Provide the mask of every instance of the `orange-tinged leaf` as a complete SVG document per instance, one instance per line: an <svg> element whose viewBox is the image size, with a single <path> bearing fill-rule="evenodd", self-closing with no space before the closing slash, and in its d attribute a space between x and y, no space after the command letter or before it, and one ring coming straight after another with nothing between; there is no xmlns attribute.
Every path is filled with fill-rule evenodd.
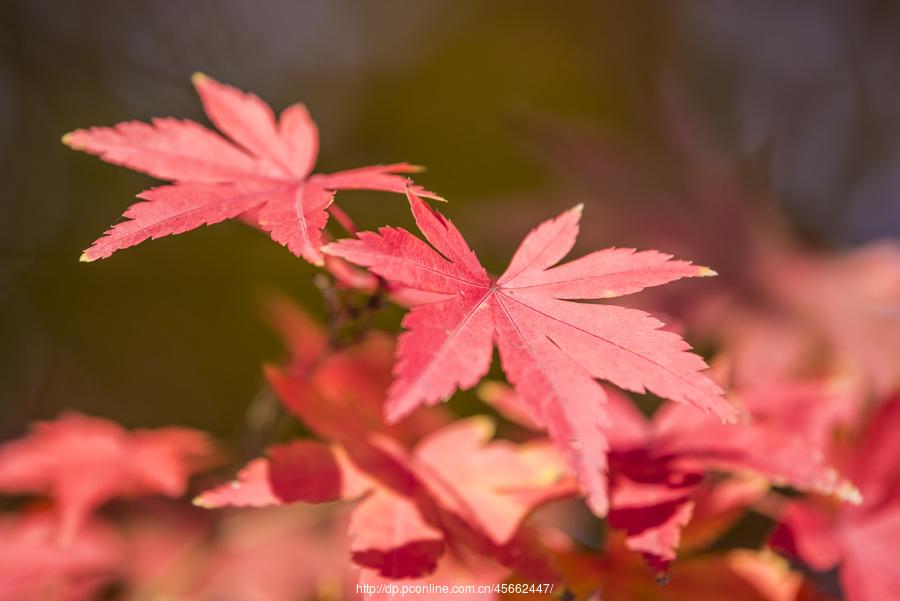
<svg viewBox="0 0 900 601"><path fill-rule="evenodd" d="M354 511L350 522L351 551L354 562L363 567L375 570L382 576L394 579L417 577L431 573L436 569L438 560L445 550L444 534L426 522L422 517L413 501L403 496L381 489L365 499Z"/></svg>
<svg viewBox="0 0 900 601"><path fill-rule="evenodd" d="M432 493L443 507L464 517L472 526L487 534L494 543L501 545L508 543L518 530L525 516L538 506L558 497L571 496L577 490L570 478L564 462L551 446L542 442L530 444L516 445L507 441L490 441L494 431L493 423L483 416L459 421L436 432L425 439L414 449L415 464Z"/></svg>

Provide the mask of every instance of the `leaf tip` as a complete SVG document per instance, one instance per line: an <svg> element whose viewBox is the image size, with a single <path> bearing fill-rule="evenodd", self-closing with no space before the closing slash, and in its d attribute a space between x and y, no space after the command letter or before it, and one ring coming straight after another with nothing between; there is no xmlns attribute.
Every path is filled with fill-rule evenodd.
<svg viewBox="0 0 900 601"><path fill-rule="evenodd" d="M480 415L470 418L474 428L477 429L483 441L487 441L494 437L496 430L496 423L492 418L486 415Z"/></svg>
<svg viewBox="0 0 900 601"><path fill-rule="evenodd" d="M589 509L596 516L600 518L606 517L609 511L609 503L605 493L600 495L596 494L589 494L586 501Z"/></svg>
<svg viewBox="0 0 900 601"><path fill-rule="evenodd" d="M708 267L704 266L699 266L698 271L700 277L714 277L720 275L716 271Z"/></svg>
<svg viewBox="0 0 900 601"><path fill-rule="evenodd" d="M200 495L196 496L191 501L194 506L200 507L205 509L209 509L211 507L204 497L204 493Z"/></svg>
<svg viewBox="0 0 900 601"><path fill-rule="evenodd" d="M858 488L848 481L844 481L838 488L835 495L842 501L855 505L861 505L864 500L862 494Z"/></svg>
<svg viewBox="0 0 900 601"><path fill-rule="evenodd" d="M200 85L204 84L208 77L207 75L201 72L197 71L192 74L191 79L192 83L196 86L200 86Z"/></svg>
<svg viewBox="0 0 900 601"><path fill-rule="evenodd" d="M399 423L402 419L402 415L392 411L386 409L383 414L383 419L385 424L389 426L393 426Z"/></svg>
<svg viewBox="0 0 900 601"><path fill-rule="evenodd" d="M712 412L717 415L723 424L734 425L745 424L747 420L747 414L742 412L732 404L721 399L728 405Z"/></svg>
<svg viewBox="0 0 900 601"><path fill-rule="evenodd" d="M395 425L402 421L411 411L410 409L406 409L396 403L386 402L382 412L384 421L386 425L391 426Z"/></svg>
<svg viewBox="0 0 900 601"><path fill-rule="evenodd" d="M74 150L83 150L85 146L77 144L75 137L79 130L73 130L75 131L68 132L61 137L61 142L66 146Z"/></svg>
<svg viewBox="0 0 900 601"><path fill-rule="evenodd" d="M580 213L578 214L583 213L584 205L584 203L580 203L571 209L575 212Z"/></svg>
<svg viewBox="0 0 900 601"><path fill-rule="evenodd" d="M80 262L85 263L89 263L94 261L95 259L89 255L87 251L85 251L80 255L79 260Z"/></svg>
<svg viewBox="0 0 900 601"><path fill-rule="evenodd" d="M475 393L478 398L486 402L495 398L504 390L503 385L496 381L490 380L483 380L476 388Z"/></svg>

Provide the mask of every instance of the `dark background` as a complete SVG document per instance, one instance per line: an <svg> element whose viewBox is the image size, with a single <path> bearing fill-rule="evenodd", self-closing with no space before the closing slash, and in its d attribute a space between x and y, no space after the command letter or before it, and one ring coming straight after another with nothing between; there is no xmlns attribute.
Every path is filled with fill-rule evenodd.
<svg viewBox="0 0 900 601"><path fill-rule="evenodd" d="M599 202L640 202L604 189L575 189L559 166L567 159L547 132L578 131L648 152L648 178L671 167L653 151L660 137L656 109L674 94L689 104L695 119L679 126L696 131L725 162L752 162L761 181L809 240L825 246L849 246L900 232L900 3L847 0L662 1L310 0L299 2L230 2L11 1L0 3L0 152L2 156L2 212L0 219L0 438L18 433L32 419L51 417L69 407L114 418L132 427L181 423L230 437L239 431L247 404L261 386L259 362L279 356L279 343L260 317L260 301L273 291L285 291L319 316L324 309L309 280L314 270L247 226L229 223L150 243L89 265L77 262L81 253L152 180L65 148L58 139L73 128L170 115L205 121L188 79L195 70L257 93L279 110L295 100L307 103L322 132L320 172L402 160L429 166L419 181L452 201L446 209L490 268L499 271L528 227L582 200L588 216ZM366 226L408 222L403 198L373 193L343 193L341 204ZM598 235L582 244L594 249L612 243Z"/></svg>

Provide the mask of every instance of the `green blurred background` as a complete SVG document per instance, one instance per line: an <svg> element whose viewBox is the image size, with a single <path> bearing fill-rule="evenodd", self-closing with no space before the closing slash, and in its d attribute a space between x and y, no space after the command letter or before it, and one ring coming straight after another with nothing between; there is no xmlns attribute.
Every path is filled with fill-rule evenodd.
<svg viewBox="0 0 900 601"><path fill-rule="evenodd" d="M205 121L188 77L197 70L259 94L278 110L297 100L307 103L323 134L319 172L403 160L428 166L418 181L452 201L446 208L490 269L501 270L521 235L536 222L580 201L596 206L607 201L640 202L598 184L574 185L556 132L579 132L647 153L648 179L669 169L656 114L673 93L690 104L695 120L680 126L702 130L702 138L725 162L755 164L759 178L811 240L836 247L897 234L900 221L900 8L897 2L736 0L659 1L313 0L298 2L122 2L93 0L77 2L7 1L0 6L0 146L3 181L0 256L2 359L0 366L0 438L16 434L32 419L51 417L69 406L138 427L177 423L207 429L227 439L239 433L246 407L262 385L259 363L279 357L279 343L261 317L261 299L283 290L319 316L325 308L310 282L313 269L250 228L232 222L143 245L87 266L78 256L153 180L65 148L58 139L73 128L170 115ZM341 204L366 227L409 222L403 198L383 194L342 193ZM629 232L616 232L615 241L599 235L581 242L588 249L629 239Z"/></svg>

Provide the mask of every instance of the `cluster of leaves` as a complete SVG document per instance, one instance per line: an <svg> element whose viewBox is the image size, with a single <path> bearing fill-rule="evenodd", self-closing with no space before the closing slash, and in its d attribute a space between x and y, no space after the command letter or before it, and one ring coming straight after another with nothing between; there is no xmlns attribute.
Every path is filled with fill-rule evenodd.
<svg viewBox="0 0 900 601"><path fill-rule="evenodd" d="M18 510L0 520L0 599L121 599L272 600L348 598L364 583L367 597L386 598L382 584L498 585L511 582L553 584L549 598L810 600L844 595L850 601L900 600L900 570L894 561L900 540L899 353L873 354L864 337L900 341L900 250L889 244L838 257L815 254L794 244L743 243L752 266L739 275L765 292L766 304L743 299L736 284L687 293L694 308L683 324L666 326L649 312L609 301L684 278L717 275L710 269L655 251L611 247L562 263L575 244L583 209L578 206L531 229L501 276L490 276L455 226L422 198L444 200L407 179L418 169L406 163L311 175L318 148L318 132L302 104L289 107L278 118L261 99L200 75L193 79L208 116L224 136L194 122L168 119L75 131L63 138L68 145L173 183L149 190L81 258L89 262L145 241L229 219L244 220L328 274L328 285L373 298L385 294L407 311L399 337L366 330L350 342L332 335L287 301L273 302L271 315L291 354L285 363L265 367L266 380L285 410L304 425L307 437L271 446L222 485L208 472L193 508L157 498L184 496L190 476L222 462L225 455L202 433L178 428L131 433L105 420L69 413L0 448L0 490L19 497ZM367 189L405 195L422 238L396 226L363 233L333 201L337 190ZM486 414L458 419L440 402L476 385ZM679 334L684 327L701 333L719 348L711 370ZM750 523L748 516L763 520L750 548L736 549L728 537ZM496 346L507 382L485 381ZM508 589L489 586L469 599L514 598ZM338 240L326 229L330 215L352 237ZM663 295L646 302L659 314L668 308ZM836 569L842 592L827 588Z"/></svg>

